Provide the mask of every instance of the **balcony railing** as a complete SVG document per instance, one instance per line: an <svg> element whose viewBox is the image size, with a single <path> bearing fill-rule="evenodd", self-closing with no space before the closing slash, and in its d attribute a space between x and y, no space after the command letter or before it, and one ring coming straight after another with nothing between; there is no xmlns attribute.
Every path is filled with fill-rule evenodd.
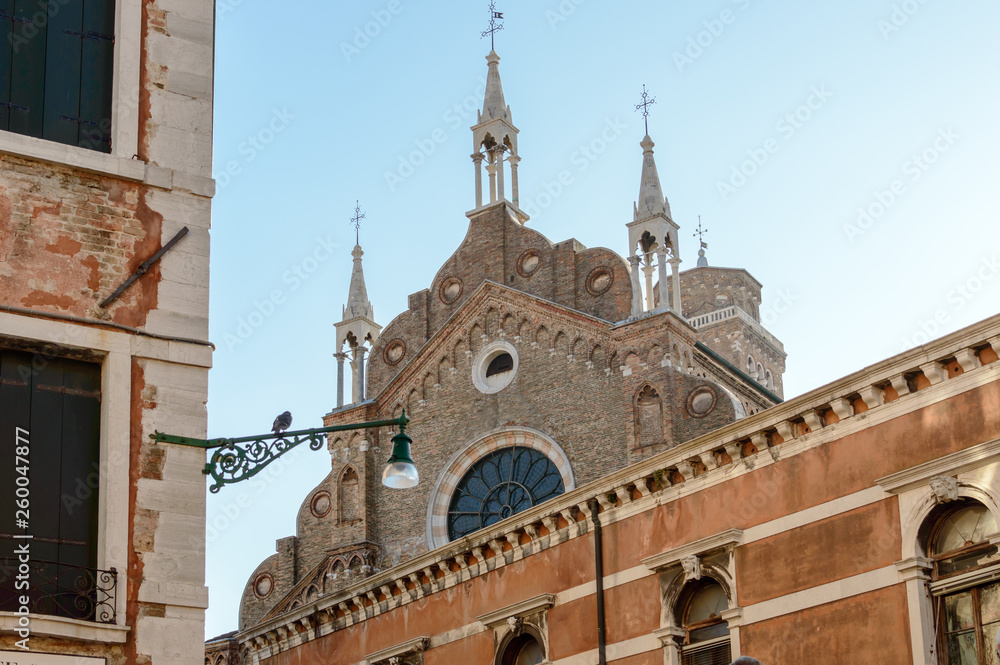
<svg viewBox="0 0 1000 665"><path fill-rule="evenodd" d="M731 305L731 306L716 310L687 319L688 323L693 327L698 329L734 318L740 319L775 347L783 351L783 344L769 332L749 314L739 307Z"/></svg>
<svg viewBox="0 0 1000 665"><path fill-rule="evenodd" d="M62 617L107 624L114 624L117 620L117 590L118 574L115 568L108 570L101 570L48 561L30 561L24 564L16 558L0 558L0 612L17 612L21 608L21 596L27 596L29 613ZM18 581L27 581L27 588L22 588Z"/></svg>

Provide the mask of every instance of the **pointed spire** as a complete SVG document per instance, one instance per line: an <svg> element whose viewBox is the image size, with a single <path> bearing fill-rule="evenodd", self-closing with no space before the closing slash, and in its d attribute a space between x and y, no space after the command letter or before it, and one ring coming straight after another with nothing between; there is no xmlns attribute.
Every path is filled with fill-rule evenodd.
<svg viewBox="0 0 1000 665"><path fill-rule="evenodd" d="M664 214L669 218L671 214L668 201L663 194L653 155L654 142L647 133L640 145L643 149L643 160L639 195L638 200L634 207L634 220L636 221L660 214Z"/></svg>
<svg viewBox="0 0 1000 665"><path fill-rule="evenodd" d="M344 320L358 317L362 317L374 320L373 308L368 298L362 265L362 257L364 253L360 245L356 245L352 251L353 261L353 267L347 304L344 308Z"/></svg>
<svg viewBox="0 0 1000 665"><path fill-rule="evenodd" d="M479 114L478 123L482 123L497 118L512 122L510 108L506 105L498 66L500 58L496 51L491 50L487 57L488 69L483 109Z"/></svg>

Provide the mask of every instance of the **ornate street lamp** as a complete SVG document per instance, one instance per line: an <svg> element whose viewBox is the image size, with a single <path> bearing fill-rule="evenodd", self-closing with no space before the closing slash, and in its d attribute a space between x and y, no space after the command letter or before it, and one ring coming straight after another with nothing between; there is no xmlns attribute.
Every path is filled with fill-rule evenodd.
<svg viewBox="0 0 1000 665"><path fill-rule="evenodd" d="M308 440L310 449L317 450L323 446L326 433L370 428L399 426L399 432L392 437L393 449L382 476L382 482L386 487L404 489L416 486L419 481L419 475L411 457L410 448L412 440L404 431L410 420L403 409L400 416L394 419L332 426L328 427L233 438L200 439L170 435L156 431L149 436L157 443L171 443L205 449L215 449L214 453L203 469L204 475L211 475L214 481L209 490L216 494L224 485L236 483L252 477L283 454Z"/></svg>

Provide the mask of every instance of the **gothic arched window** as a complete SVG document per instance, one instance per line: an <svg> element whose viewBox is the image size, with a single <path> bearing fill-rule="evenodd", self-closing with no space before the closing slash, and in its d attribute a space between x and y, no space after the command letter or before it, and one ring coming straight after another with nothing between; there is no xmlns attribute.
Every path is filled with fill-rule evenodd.
<svg viewBox="0 0 1000 665"><path fill-rule="evenodd" d="M447 521L449 539L454 540L492 524L563 493L565 489L561 474L553 462L543 453L533 448L511 446L491 452L476 462L465 474L458 483L451 500Z"/></svg>
<svg viewBox="0 0 1000 665"><path fill-rule="evenodd" d="M647 446L663 442L664 437L662 424L663 418L661 398L655 388L647 385L640 392L635 403L635 435L637 447Z"/></svg>
<svg viewBox="0 0 1000 665"><path fill-rule="evenodd" d="M681 651L681 665L728 665L731 660L731 653L728 623L722 618L722 612L729 608L729 602L725 589L714 579L704 577L700 580L690 583L683 593L677 606L678 622L685 632L684 641Z"/></svg>
<svg viewBox="0 0 1000 665"><path fill-rule="evenodd" d="M933 563L931 587L938 624L939 651L947 665L984 664L996 662L991 654L995 637L1000 629L1000 582L995 581L996 564L1000 561L997 546L990 543L989 536L997 532L997 522L991 511L981 503L969 500L946 502L931 518L926 552ZM948 578L946 584L937 582Z"/></svg>
<svg viewBox="0 0 1000 665"><path fill-rule="evenodd" d="M359 478L357 473L353 467L348 467L342 474L340 479L338 491L340 522L345 523L353 522L361 519L361 515L359 495Z"/></svg>

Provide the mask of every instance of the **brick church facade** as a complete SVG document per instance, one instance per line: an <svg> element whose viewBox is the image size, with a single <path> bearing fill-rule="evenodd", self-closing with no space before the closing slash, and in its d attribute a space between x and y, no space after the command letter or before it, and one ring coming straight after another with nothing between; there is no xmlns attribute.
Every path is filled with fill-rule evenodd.
<svg viewBox="0 0 1000 665"><path fill-rule="evenodd" d="M490 53L485 101L473 133L476 197L466 236L427 288L410 295L409 308L383 328L377 323L364 285L361 247L355 247L351 289L337 333L338 407L324 417L325 426L409 416L420 483L409 490L388 489L380 480L393 433L388 427L330 436L331 474L303 497L294 530L249 578L239 609L239 630L207 644L205 664L390 663L727 663L744 653L771 663L823 662L924 663L965 661L936 660L938 647L981 649L992 620L983 609L971 627L935 633L948 599L967 592L976 603L992 578L999 484L992 481L1000 428L1000 319L990 320L784 403L784 350L760 322L761 285L745 269L710 267L702 248L696 266L681 272L678 230L657 174L650 136L643 137L639 194L628 227L629 257L569 240L554 244L530 226L518 206L518 135L500 83L498 55ZM959 549L975 556L972 565L937 542L958 518L981 525ZM344 365L350 359L353 398L344 405ZM860 647L872 658L852 657Z"/></svg>

